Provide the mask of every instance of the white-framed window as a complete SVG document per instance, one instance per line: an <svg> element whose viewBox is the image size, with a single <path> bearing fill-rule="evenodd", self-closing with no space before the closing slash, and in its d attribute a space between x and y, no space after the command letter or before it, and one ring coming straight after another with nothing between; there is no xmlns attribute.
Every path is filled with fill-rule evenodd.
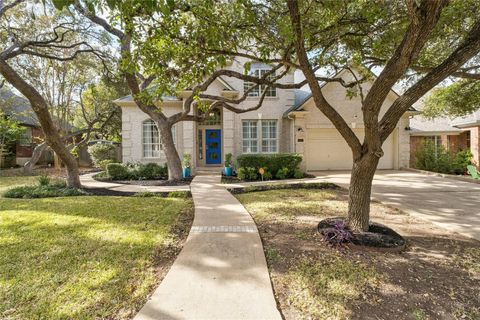
<svg viewBox="0 0 480 320"><path fill-rule="evenodd" d="M243 139L243 153L257 153L258 151L258 133L257 120L244 120L246 121L242 121Z"/></svg>
<svg viewBox="0 0 480 320"><path fill-rule="evenodd" d="M251 90L246 96L253 97L260 97L265 89L267 90L265 97L276 97L276 88L272 87L268 87L268 90L266 85L259 85ZM250 75L260 78L262 78L266 73L271 71L271 67L265 64L253 64L251 68ZM244 92L255 86L256 84L248 81L244 81ZM266 78L270 80L274 78L275 74L273 73Z"/></svg>
<svg viewBox="0 0 480 320"><path fill-rule="evenodd" d="M263 120L262 122L261 120L262 136L262 153L276 153L277 151L277 121L275 120Z"/></svg>
<svg viewBox="0 0 480 320"><path fill-rule="evenodd" d="M426 136L424 140L431 141L435 148L435 156L437 155L438 149L442 147L443 146L441 136Z"/></svg>
<svg viewBox="0 0 480 320"><path fill-rule="evenodd" d="M160 138L159 132L157 127L153 120L149 119L144 121L142 126L143 146L143 158L159 158L161 149Z"/></svg>
<svg viewBox="0 0 480 320"><path fill-rule="evenodd" d="M153 120L149 119L144 121L142 126L143 148L143 158L160 158L160 152L163 148L161 142L159 131L156 125ZM173 140L176 147L177 144L177 130L176 125L172 125L172 132Z"/></svg>
<svg viewBox="0 0 480 320"><path fill-rule="evenodd" d="M274 153L278 152L278 133L277 120L242 120L243 153Z"/></svg>

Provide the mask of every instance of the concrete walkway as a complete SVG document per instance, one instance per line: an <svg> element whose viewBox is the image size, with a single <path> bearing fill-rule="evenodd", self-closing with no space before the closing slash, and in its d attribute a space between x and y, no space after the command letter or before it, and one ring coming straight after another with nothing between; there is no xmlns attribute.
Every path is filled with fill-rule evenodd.
<svg viewBox="0 0 480 320"><path fill-rule="evenodd" d="M139 320L166 319L281 319L274 297L261 241L255 223L244 207L220 184L220 176L196 176L190 186L195 206L195 217L192 228L184 247L166 276L151 298L134 319Z"/></svg>
<svg viewBox="0 0 480 320"><path fill-rule="evenodd" d="M374 178L372 192L372 197L381 202L400 209L413 216L425 219L440 227L480 240L480 185L476 183L466 182L409 171L378 170ZM348 189L350 178L350 172L323 171L315 173L317 179L334 183Z"/></svg>
<svg viewBox="0 0 480 320"><path fill-rule="evenodd" d="M184 191L189 191L191 187L187 185L177 186L147 186L124 184L112 182L108 182L98 181L92 177L98 173L88 173L80 176L80 180L83 187L87 189L104 189L119 192L131 193L152 192L154 193L159 192Z"/></svg>

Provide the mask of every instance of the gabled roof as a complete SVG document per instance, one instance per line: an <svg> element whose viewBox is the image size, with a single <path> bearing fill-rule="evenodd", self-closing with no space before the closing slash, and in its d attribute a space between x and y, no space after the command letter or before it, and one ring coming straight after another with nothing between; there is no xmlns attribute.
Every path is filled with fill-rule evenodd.
<svg viewBox="0 0 480 320"><path fill-rule="evenodd" d="M426 119L421 116L417 116L410 119L410 135L424 135L431 134L431 135L443 133L446 134L457 134L462 132L462 130L452 125L451 119L444 118Z"/></svg>
<svg viewBox="0 0 480 320"><path fill-rule="evenodd" d="M295 90L295 101L294 105L287 110L284 114L284 116L286 116L290 113L295 111L299 111L303 109L304 104L312 98L312 93L309 91L304 90L300 89L296 89L298 90ZM339 74L346 70L347 69L342 69L335 74L333 75L329 77L332 78L338 77ZM331 82L322 81L321 83L320 81L320 88L322 88L326 85ZM410 106L408 110L408 111L412 112L416 112L417 110L412 106ZM390 92L391 92L398 97L400 96L395 90L391 89ZM372 75L376 78L376 76L372 71Z"/></svg>
<svg viewBox="0 0 480 320"><path fill-rule="evenodd" d="M224 87L226 91L235 91L235 89L222 78L219 76L216 80ZM132 95L129 95L122 97L113 101L115 103L129 102L133 102L134 101ZM181 97L166 95L162 96L161 100L164 101L182 101ZM189 91L188 89L184 91Z"/></svg>

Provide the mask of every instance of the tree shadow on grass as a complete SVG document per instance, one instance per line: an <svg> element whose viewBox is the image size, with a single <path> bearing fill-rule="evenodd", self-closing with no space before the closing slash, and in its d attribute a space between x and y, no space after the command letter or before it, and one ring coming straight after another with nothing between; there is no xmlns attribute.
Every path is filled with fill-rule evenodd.
<svg viewBox="0 0 480 320"><path fill-rule="evenodd" d="M164 224L156 223L143 230L136 225L133 229L119 228L112 224L117 220L123 224L121 217L115 218L109 215L107 222L94 219L96 213L65 216L60 224L58 212L53 214L51 210L46 212L40 211L32 218L31 214L19 212L17 217L11 217L2 224L0 250L3 254L0 260L0 268L5 286L0 291L0 315L8 317L61 319L66 318L80 318L84 319L105 318L130 319L145 302L151 291L159 282L158 273L159 266L166 268L173 262L173 258L179 250L177 240L167 231L173 222ZM58 211L68 210L67 206ZM2 212L6 215L14 213Z"/></svg>

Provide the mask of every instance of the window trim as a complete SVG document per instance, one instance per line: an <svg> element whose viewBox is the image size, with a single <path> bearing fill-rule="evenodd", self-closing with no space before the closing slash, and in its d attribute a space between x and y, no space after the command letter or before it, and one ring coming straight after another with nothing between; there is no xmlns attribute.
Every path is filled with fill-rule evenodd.
<svg viewBox="0 0 480 320"><path fill-rule="evenodd" d="M142 122L142 158L145 159L157 159L161 158L162 145L161 144L160 133L155 123L152 119L147 119L143 121ZM147 143L145 141L145 133L146 135L145 127L147 124L151 126L151 128L155 127L157 131L158 137L158 156L154 155L153 145L157 145L157 143L149 143L147 144L152 146L151 153L150 151L151 156L147 156L146 153L146 147ZM152 134L152 138L153 136L153 130L151 130Z"/></svg>
<svg viewBox="0 0 480 320"><path fill-rule="evenodd" d="M142 158L145 159L161 159L162 157L162 153L164 149L161 139L161 135L159 130L155 123L152 119L147 119L143 121L142 122ZM153 149L152 152L152 156L145 156L145 127L144 127L147 122L149 122L156 128L158 135L158 141L159 147L158 152L159 152L158 156L153 156ZM175 147L177 147L177 126L178 125L174 124L171 129L174 143ZM154 144L153 142L152 145Z"/></svg>
<svg viewBox="0 0 480 320"><path fill-rule="evenodd" d="M279 153L279 141L280 143L278 119L242 119L242 154L274 154ZM264 140L271 141L275 140L275 147L276 151L268 152L263 152L263 140L264 142L263 133L263 122L272 121L275 125L275 129L276 139L269 138ZM252 139L245 139L243 134L244 134L243 128L245 122L252 122L256 123L256 133L257 135L256 140ZM253 141L257 141L257 148L256 152L252 152L244 151L244 145L245 140Z"/></svg>
<svg viewBox="0 0 480 320"><path fill-rule="evenodd" d="M272 70L270 66L261 65L255 66L254 64L250 70L249 75L254 76L261 78L262 74ZM248 93L247 96L249 98L259 98L261 95L266 85L259 85L258 87ZM264 98L277 98L278 96L277 88L275 87L269 89L266 94ZM244 93L250 88L256 84L254 82L244 81L243 87ZM270 77L274 77L275 73L269 76ZM274 93L273 95L269 95L269 92ZM258 75L256 74L258 71Z"/></svg>

